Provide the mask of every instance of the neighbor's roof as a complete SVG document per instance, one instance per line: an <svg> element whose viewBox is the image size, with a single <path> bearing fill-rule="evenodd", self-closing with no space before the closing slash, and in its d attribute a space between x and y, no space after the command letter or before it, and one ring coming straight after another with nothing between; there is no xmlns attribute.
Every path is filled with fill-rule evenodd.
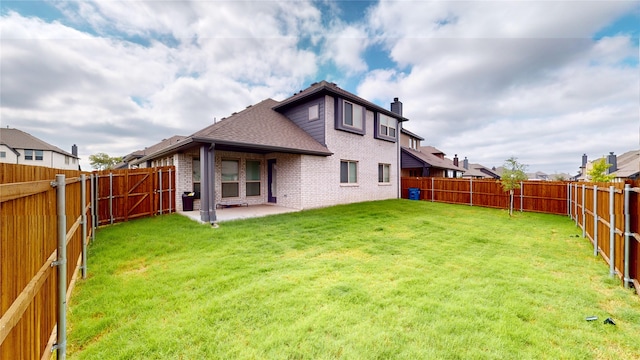
<svg viewBox="0 0 640 360"><path fill-rule="evenodd" d="M627 178L639 173L640 173L640 149L629 151L621 155L617 156L617 170L613 174L620 178Z"/></svg>
<svg viewBox="0 0 640 360"><path fill-rule="evenodd" d="M330 83L324 80L313 84L309 87L278 103L274 107L275 110L281 109L285 109L303 102L309 97L324 94L335 95L356 103L367 108L395 118L399 121L408 121L408 119L387 109L379 106L358 96L340 88L334 83Z"/></svg>
<svg viewBox="0 0 640 360"><path fill-rule="evenodd" d="M424 153L435 154L442 154L443 156L446 155L444 152L432 146L421 146L420 149L420 151Z"/></svg>
<svg viewBox="0 0 640 360"><path fill-rule="evenodd" d="M465 170L464 177L473 177L494 178L499 179L500 177L499 175L490 169L480 164L474 163L469 163L468 166L469 168Z"/></svg>
<svg viewBox="0 0 640 360"><path fill-rule="evenodd" d="M425 140L424 138L402 127L401 132L410 136L418 139L422 141Z"/></svg>
<svg viewBox="0 0 640 360"><path fill-rule="evenodd" d="M443 159L431 153L421 151L417 151L413 149L403 146L400 150L404 151L411 156L431 166L432 167L446 169L455 170L463 172L466 171L463 167L454 165L452 160L447 158ZM432 147L424 147L428 148L436 149Z"/></svg>
<svg viewBox="0 0 640 360"><path fill-rule="evenodd" d="M51 151L76 158L78 157L57 147L45 142L21 130L13 128L0 128L0 144L3 144L12 149L27 149Z"/></svg>

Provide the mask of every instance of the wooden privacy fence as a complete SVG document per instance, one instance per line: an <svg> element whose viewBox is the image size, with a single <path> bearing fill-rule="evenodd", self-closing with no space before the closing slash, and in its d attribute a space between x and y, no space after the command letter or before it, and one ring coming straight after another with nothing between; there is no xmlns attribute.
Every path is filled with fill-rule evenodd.
<svg viewBox="0 0 640 360"><path fill-rule="evenodd" d="M53 349L57 349L58 359L64 359L66 347L66 304L79 272L86 275L86 246L94 232L93 221L88 214L90 210L90 179L86 173L12 164L0 164L0 289L0 308L2 315L0 319L0 359L48 359Z"/></svg>
<svg viewBox="0 0 640 360"><path fill-rule="evenodd" d="M175 175L175 166L165 167L117 170L107 170L94 173L96 184L98 204L96 208L99 225L111 224L136 218L174 212L176 208L175 203L176 196Z"/></svg>
<svg viewBox="0 0 640 360"><path fill-rule="evenodd" d="M86 246L94 237L96 225L113 223L139 217L175 211L175 167L112 171L88 173L14 164L0 164L0 313L0 359L48 359L56 349L58 359L66 358L66 304L79 273L84 277L87 270Z"/></svg>
<svg viewBox="0 0 640 360"><path fill-rule="evenodd" d="M634 286L636 290L640 290L640 284L638 280L640 273L640 227L639 223L640 215L640 181L629 181L625 183L574 183L570 185L570 216L582 230L583 236L588 238L594 246L594 256L600 255L608 263L610 276L621 278L625 287Z"/></svg>
<svg viewBox="0 0 640 360"><path fill-rule="evenodd" d="M439 202L473 205L477 206L509 209L509 194L503 191L499 181L493 180L463 179L425 177L421 178L401 178L402 198L408 198L409 188L417 188L421 191L418 199ZM514 210L568 215L568 186L566 182L521 181L521 188L514 191Z"/></svg>

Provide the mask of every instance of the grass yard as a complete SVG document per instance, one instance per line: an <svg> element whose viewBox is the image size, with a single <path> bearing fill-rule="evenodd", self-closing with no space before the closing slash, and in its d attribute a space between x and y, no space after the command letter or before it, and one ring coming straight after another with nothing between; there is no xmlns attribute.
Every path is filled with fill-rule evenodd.
<svg viewBox="0 0 640 360"><path fill-rule="evenodd" d="M608 276L608 267L601 258L594 258L591 244L568 217L526 213L510 218L505 210L403 200L392 200L342 206L226 223L215 229L178 215L159 216L100 229L89 253L89 278L79 282L70 301L68 351L70 359L530 359L640 359L640 299ZM599 316L597 321L585 321L586 316ZM617 325L602 323L610 316Z"/></svg>

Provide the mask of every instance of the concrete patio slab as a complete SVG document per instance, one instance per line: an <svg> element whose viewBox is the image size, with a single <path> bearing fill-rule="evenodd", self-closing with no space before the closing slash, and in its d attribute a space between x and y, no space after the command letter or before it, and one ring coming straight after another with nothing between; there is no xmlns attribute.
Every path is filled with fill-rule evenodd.
<svg viewBox="0 0 640 360"><path fill-rule="evenodd" d="M234 220L253 218L300 211L299 210L275 205L252 205L248 206L242 206L216 209L217 222L222 222ZM196 221L201 222L200 217L200 210L195 210L193 211L187 211L177 212L180 214L188 217Z"/></svg>

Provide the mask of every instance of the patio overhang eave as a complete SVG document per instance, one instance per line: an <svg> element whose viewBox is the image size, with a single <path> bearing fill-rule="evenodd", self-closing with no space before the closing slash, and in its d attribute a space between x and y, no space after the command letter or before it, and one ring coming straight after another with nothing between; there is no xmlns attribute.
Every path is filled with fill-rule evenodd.
<svg viewBox="0 0 640 360"><path fill-rule="evenodd" d="M193 140L196 143L204 143L215 144L217 150L243 152L259 153L261 154L278 152L279 153L299 154L321 156L330 156L334 154L327 149L325 150L306 149L286 147L274 145L268 145L248 143L219 139L200 137L194 137Z"/></svg>

